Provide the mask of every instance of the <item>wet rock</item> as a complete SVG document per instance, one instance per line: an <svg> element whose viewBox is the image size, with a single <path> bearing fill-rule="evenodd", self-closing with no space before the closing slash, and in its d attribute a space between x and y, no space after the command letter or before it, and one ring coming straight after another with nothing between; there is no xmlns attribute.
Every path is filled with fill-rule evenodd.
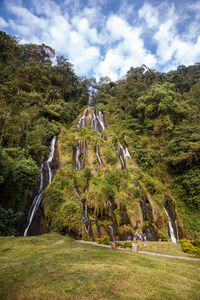
<svg viewBox="0 0 200 300"><path fill-rule="evenodd" d="M152 225L148 225L143 229L145 230L143 230L146 236L146 239L149 241L158 241L159 237L158 239L158 235L157 233L154 229Z"/></svg>
<svg viewBox="0 0 200 300"><path fill-rule="evenodd" d="M107 236L107 232L105 226L102 224L101 224L97 226L99 238L106 236Z"/></svg>
<svg viewBox="0 0 200 300"><path fill-rule="evenodd" d="M130 219L127 213L125 207L122 211L121 210L119 214L121 219L120 222L120 226L126 224L130 224Z"/></svg>

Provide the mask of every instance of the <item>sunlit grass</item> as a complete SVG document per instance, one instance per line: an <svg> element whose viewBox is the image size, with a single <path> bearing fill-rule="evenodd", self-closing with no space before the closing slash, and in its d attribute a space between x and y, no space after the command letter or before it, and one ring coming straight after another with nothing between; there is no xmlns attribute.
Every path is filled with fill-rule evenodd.
<svg viewBox="0 0 200 300"><path fill-rule="evenodd" d="M82 244L77 241L55 234L48 234L37 237L0 238L0 262L1 266L0 271L0 298L3 299L113 299L198 299L200 288L199 262L188 261L184 261L146 256L141 254L127 253L102 248L97 246Z"/></svg>

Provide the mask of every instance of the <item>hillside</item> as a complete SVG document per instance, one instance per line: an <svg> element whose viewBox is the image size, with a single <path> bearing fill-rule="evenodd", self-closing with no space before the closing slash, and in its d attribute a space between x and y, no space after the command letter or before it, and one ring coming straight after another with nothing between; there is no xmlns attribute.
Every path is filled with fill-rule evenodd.
<svg viewBox="0 0 200 300"><path fill-rule="evenodd" d="M51 138L55 135L59 134L61 126L69 126L74 119L81 112L81 107L88 102L88 90L87 88L88 80L78 78L75 74L71 63L63 57L55 57L55 51L46 45L27 44L23 45L19 44L17 38L8 36L5 32L0 32L0 145L0 192L1 196L0 209L0 235L9 235L19 233L19 221L25 211L26 215L34 195L37 193L38 180L41 164L49 154L48 148ZM54 58L54 64L51 62Z"/></svg>
<svg viewBox="0 0 200 300"><path fill-rule="evenodd" d="M30 214L29 210L37 194L41 179L41 171L51 153L50 146L53 137L57 137L54 170L55 176L52 181L46 179L42 193L43 199L40 217L40 233L52 230L81 236L88 240L109 235L111 240L115 238L125 240L128 235L134 235L136 231L145 232L149 240L168 240L172 234L168 229L169 219L175 240L184 237L200 238L200 192L199 188L200 172L200 111L200 67L198 63L192 66L181 66L175 71L162 73L149 69L145 66L130 69L123 78L115 83L106 77L99 80L80 78L74 73L72 64L64 57L55 57L55 51L46 45L19 44L17 39L0 32L0 102L0 127L1 131L0 146L0 191L1 195L0 218L0 235L23 234Z"/></svg>
<svg viewBox="0 0 200 300"><path fill-rule="evenodd" d="M199 262L193 261L187 261L154 257L149 256L142 254L127 253L90 245L82 244L72 239L56 234L49 234L36 237L0 237L0 250L1 254L0 259L1 268L0 273L0 296L2 300L9 299L79 299L186 299L198 299L200 286L199 285ZM174 250L178 251L179 245L169 243Z"/></svg>
<svg viewBox="0 0 200 300"><path fill-rule="evenodd" d="M62 233L71 232L77 235L84 235L85 233L91 237L96 238L109 235L111 240L117 239L122 240L126 240L128 235L134 235L136 230L145 232L148 240L168 239L168 224L169 220L164 208L166 208L173 219L174 230L178 229L178 233L179 239L186 235L180 219L174 208L175 204L173 199L165 186L159 180L155 183L151 176L145 175L135 162L128 148L123 148L120 144L115 134L101 112L95 108L91 107L85 110L83 115L76 121L71 129L65 129L61 130L58 141L58 145L59 167L53 181L46 189L43 204L47 230L51 230L55 229ZM151 187L152 193L148 192L148 187ZM177 228L174 219L178 220Z"/></svg>

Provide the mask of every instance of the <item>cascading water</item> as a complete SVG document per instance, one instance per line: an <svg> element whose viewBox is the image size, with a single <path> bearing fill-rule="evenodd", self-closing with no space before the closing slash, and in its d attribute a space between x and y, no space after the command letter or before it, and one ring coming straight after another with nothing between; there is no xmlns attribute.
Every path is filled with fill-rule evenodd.
<svg viewBox="0 0 200 300"><path fill-rule="evenodd" d="M93 113L91 124L92 127L101 133L102 133L102 131L106 128L105 124L104 117L103 113L96 108L94 108Z"/></svg>
<svg viewBox="0 0 200 300"><path fill-rule="evenodd" d="M53 159L55 153L56 137L57 136L54 136L51 142L50 149L50 155L47 161L46 161L48 169L49 175L49 183L47 184L51 183L53 174L52 175L52 170L50 165Z"/></svg>
<svg viewBox="0 0 200 300"><path fill-rule="evenodd" d="M81 155L81 145L80 141L78 141L75 147L75 158L74 156L75 162L75 167L76 171L80 171L81 169L81 164L79 158Z"/></svg>
<svg viewBox="0 0 200 300"><path fill-rule="evenodd" d="M122 169L126 169L126 166L124 158L124 150L122 146L120 144L120 148L119 157L122 167Z"/></svg>
<svg viewBox="0 0 200 300"><path fill-rule="evenodd" d="M124 157L131 157L130 153L127 147L126 149L125 147L124 152Z"/></svg>
<svg viewBox="0 0 200 300"><path fill-rule="evenodd" d="M166 213L169 219L169 231L171 239L171 240L173 243L177 243L177 240L175 236L175 231L174 231L170 217L166 208L164 207Z"/></svg>
<svg viewBox="0 0 200 300"><path fill-rule="evenodd" d="M102 165L102 161L98 151L98 147L97 144L95 148L96 152L95 150L97 158L99 165Z"/></svg>
<svg viewBox="0 0 200 300"><path fill-rule="evenodd" d="M40 182L39 186L38 195L36 195L29 210L28 217L28 222L27 227L26 227L24 232L24 236L27 236L29 230L32 223L34 217L43 199L44 194L44 190L47 185L52 181L53 175L51 165L51 163L54 157L55 153L56 136L54 136L51 142L50 149L50 153L49 157L46 162L42 163L40 170ZM44 179L45 175L45 163L46 163L48 170L48 177L47 184L46 184Z"/></svg>
<svg viewBox="0 0 200 300"><path fill-rule="evenodd" d="M80 171L84 169L85 163L86 147L86 141L83 141L82 144L82 148L81 146L81 142L79 141L78 141L75 147L74 152L74 166L76 171Z"/></svg>
<svg viewBox="0 0 200 300"><path fill-rule="evenodd" d="M98 113L97 118L100 124L101 124L102 130L106 129L105 128L104 116L102 112L100 111L98 111Z"/></svg>
<svg viewBox="0 0 200 300"><path fill-rule="evenodd" d="M109 225L108 228L109 234L111 238L111 241L115 241L114 233L113 226Z"/></svg>
<svg viewBox="0 0 200 300"><path fill-rule="evenodd" d="M89 108L86 108L83 114L78 123L81 127L85 127L86 125L86 117L88 113Z"/></svg>
<svg viewBox="0 0 200 300"><path fill-rule="evenodd" d="M81 145L81 141L78 141L75 147L74 152L74 166L76 171L80 171L84 169L85 165L86 147L86 141L84 140ZM89 234L89 230L88 230L90 223L90 221L87 215L87 199L84 199L84 204L81 200L81 213L85 230L86 234L90 235ZM88 114L89 108L90 107L86 108L78 123L78 126L83 127L87 126L86 125L86 118ZM80 196L76 187L75 186L75 191L78 197L80 197ZM87 190L87 186L85 190L84 192L88 191Z"/></svg>

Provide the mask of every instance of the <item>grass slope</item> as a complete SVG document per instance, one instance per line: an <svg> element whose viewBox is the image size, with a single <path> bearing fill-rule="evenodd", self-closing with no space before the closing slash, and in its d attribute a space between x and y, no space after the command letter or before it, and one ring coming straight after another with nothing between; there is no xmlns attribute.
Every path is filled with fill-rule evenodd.
<svg viewBox="0 0 200 300"><path fill-rule="evenodd" d="M150 299L199 299L200 283L199 262L177 260L153 257L141 254L125 253L90 245L82 244L72 239L55 234L49 234L36 237L0 238L0 299L49 299Z"/></svg>

